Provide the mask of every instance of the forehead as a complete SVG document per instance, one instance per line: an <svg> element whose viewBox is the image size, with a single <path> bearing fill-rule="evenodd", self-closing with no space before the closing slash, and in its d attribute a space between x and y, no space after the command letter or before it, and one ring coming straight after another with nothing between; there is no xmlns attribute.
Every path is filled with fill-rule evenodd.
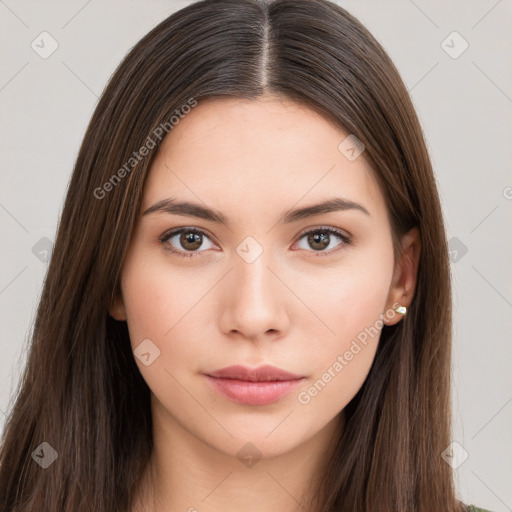
<svg viewBox="0 0 512 512"><path fill-rule="evenodd" d="M385 202L364 152L357 158L350 160L340 149L350 134L310 108L282 98L268 96L253 100L231 98L211 99L201 102L182 118L165 138L149 172L144 191L144 207L171 195L186 199L200 200L221 210L235 204L258 213L276 203L279 207L305 204L335 196L342 196L363 204L377 215L385 212Z"/></svg>

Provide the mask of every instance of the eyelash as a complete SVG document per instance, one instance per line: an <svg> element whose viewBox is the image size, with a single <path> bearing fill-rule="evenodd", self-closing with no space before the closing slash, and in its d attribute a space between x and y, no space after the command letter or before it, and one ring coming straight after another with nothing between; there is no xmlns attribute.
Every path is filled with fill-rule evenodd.
<svg viewBox="0 0 512 512"><path fill-rule="evenodd" d="M191 258L199 256L202 251L197 251L187 252L176 250L166 242L171 238L176 235L180 234L184 232L198 234L205 236L209 239L212 238L205 231L195 228L190 228L184 227L163 234L159 239L159 241L165 250L173 254L186 258ZM334 228L328 227L319 227L306 231L299 235L298 240L302 239L303 237L312 233L322 232L337 236L341 239L344 245L350 245L352 242L351 238L346 235L342 232ZM330 254L339 250L335 248L328 251L311 251L314 257L331 255Z"/></svg>

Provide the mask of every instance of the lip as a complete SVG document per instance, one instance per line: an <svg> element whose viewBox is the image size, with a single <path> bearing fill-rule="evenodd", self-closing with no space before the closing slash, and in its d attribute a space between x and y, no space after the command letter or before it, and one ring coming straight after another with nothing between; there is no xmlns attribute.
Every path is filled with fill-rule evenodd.
<svg viewBox="0 0 512 512"><path fill-rule="evenodd" d="M236 379L250 382L273 381L284 381L297 380L304 377L301 375L291 373L271 365L263 365L252 369L241 365L233 365L206 374L212 377Z"/></svg>
<svg viewBox="0 0 512 512"><path fill-rule="evenodd" d="M267 405L275 402L290 394L294 389L302 383L304 376L294 374L270 365L264 365L253 369L238 365L228 367L205 374L208 381L213 388L224 396L238 403L246 405Z"/></svg>

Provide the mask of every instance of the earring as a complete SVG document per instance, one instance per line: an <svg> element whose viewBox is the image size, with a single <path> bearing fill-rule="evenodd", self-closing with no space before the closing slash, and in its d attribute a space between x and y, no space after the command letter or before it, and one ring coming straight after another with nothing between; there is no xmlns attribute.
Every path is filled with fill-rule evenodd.
<svg viewBox="0 0 512 512"><path fill-rule="evenodd" d="M399 307L395 308L395 312L399 313L400 314L405 315L407 311L407 308L404 306L397 306Z"/></svg>

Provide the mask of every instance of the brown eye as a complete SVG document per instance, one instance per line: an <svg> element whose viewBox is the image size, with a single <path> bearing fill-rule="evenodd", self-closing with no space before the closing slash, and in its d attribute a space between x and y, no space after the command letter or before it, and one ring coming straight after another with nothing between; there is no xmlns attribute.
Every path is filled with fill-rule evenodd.
<svg viewBox="0 0 512 512"><path fill-rule="evenodd" d="M189 228L182 228L163 235L160 240L166 251L185 257L199 256L204 250L199 250L202 246L205 250L214 246L210 241L211 246L204 247L205 240L210 240L208 235L201 230Z"/></svg>
<svg viewBox="0 0 512 512"><path fill-rule="evenodd" d="M336 247L348 245L352 242L349 237L341 232L333 228L316 228L318 229L311 230L303 234L302 235L299 240L306 239L306 247L303 246L298 248L309 250L315 252L315 256L328 255L337 251ZM338 239L339 243L335 243L336 239Z"/></svg>
<svg viewBox="0 0 512 512"><path fill-rule="evenodd" d="M187 232L183 231L180 235L179 241L182 247L187 250L195 251L201 246L202 242L202 235L195 232Z"/></svg>
<svg viewBox="0 0 512 512"><path fill-rule="evenodd" d="M307 235L307 240L310 246L315 250L324 250L329 245L330 241L330 237L331 235L324 232L315 232Z"/></svg>

